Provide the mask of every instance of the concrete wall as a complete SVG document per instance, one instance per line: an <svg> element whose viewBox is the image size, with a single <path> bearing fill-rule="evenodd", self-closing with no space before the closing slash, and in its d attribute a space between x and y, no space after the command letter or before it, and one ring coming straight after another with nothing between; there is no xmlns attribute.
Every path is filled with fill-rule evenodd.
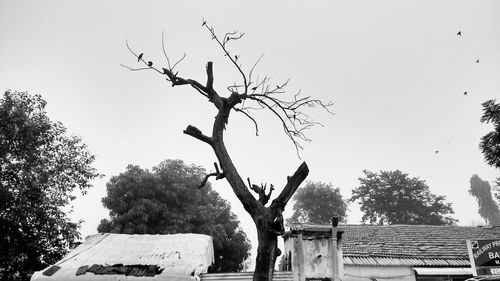
<svg viewBox="0 0 500 281"><path fill-rule="evenodd" d="M341 276L341 281L365 281L369 280L373 281L380 280L378 281L385 280L412 281L416 280L415 274L412 268L404 266L364 266L344 265L344 269L343 276Z"/></svg>
<svg viewBox="0 0 500 281"><path fill-rule="evenodd" d="M285 249L284 253L286 261L291 262L294 281L303 281L309 278L315 278L320 279L327 278L333 281L339 280L339 276L342 271L343 263L342 255L337 242L337 236L331 234L331 232L317 233L312 234L308 233L299 233L288 237L285 241Z"/></svg>
<svg viewBox="0 0 500 281"><path fill-rule="evenodd" d="M335 259L331 253L333 253L332 249L334 243L332 243L332 239L324 238L319 238L317 239L303 240L303 248L304 262L305 264L304 269L304 273L307 277L311 278L334 277L334 265Z"/></svg>

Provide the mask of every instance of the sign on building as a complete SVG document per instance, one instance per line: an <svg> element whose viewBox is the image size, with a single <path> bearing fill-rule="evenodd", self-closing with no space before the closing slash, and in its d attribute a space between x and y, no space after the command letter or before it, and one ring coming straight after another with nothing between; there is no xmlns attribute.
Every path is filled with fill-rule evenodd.
<svg viewBox="0 0 500 281"><path fill-rule="evenodd" d="M481 240L467 240L467 244L470 260L471 265L474 276L489 275L500 275L500 237L499 239Z"/></svg>

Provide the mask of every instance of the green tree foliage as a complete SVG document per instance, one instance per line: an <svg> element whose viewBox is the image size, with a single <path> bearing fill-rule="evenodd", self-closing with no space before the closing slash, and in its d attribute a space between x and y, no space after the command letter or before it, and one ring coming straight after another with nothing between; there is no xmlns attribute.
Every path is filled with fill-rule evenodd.
<svg viewBox="0 0 500 281"><path fill-rule="evenodd" d="M500 225L500 211L498 206L493 199L490 185L487 181L483 181L479 176L473 175L470 180L470 188L469 193L475 197L476 197L479 207L478 211L479 215L485 219L487 224L496 226Z"/></svg>
<svg viewBox="0 0 500 281"><path fill-rule="evenodd" d="M200 233L212 236L214 241L215 261L214 270L222 272L233 272L242 270L244 260L248 258L251 246L245 234L239 226L239 222L236 217L231 211L229 203L221 198L218 193L211 189L209 184L200 189L199 186L206 173L203 168L195 165L186 165L182 160L165 160L150 171L142 169L138 166L129 165L124 173L113 177L107 185L107 195L103 200L104 206L110 210L110 220L103 219L98 227L99 232L138 234Z"/></svg>
<svg viewBox="0 0 500 281"><path fill-rule="evenodd" d="M492 123L494 126L494 130L488 133L482 137L479 145L485 159L488 164L493 167L500 169L500 104L495 102L495 100L488 100L482 104L483 108L483 114L480 121L483 123ZM496 183L497 186L500 187L500 177L498 177ZM500 196L496 193L497 198Z"/></svg>
<svg viewBox="0 0 500 281"><path fill-rule="evenodd" d="M417 224L440 225L450 225L456 223L456 220L446 215L454 213L451 204L444 202L446 196L439 196L432 194L425 182L417 177L412 178L398 170L392 171L381 171L379 174L364 170L365 178L359 178L360 182L360 186L352 190L352 194L351 201L359 200L363 214L362 221L365 222L383 224Z"/></svg>
<svg viewBox="0 0 500 281"><path fill-rule="evenodd" d="M334 215L340 218L344 223L346 220L347 202L343 199L339 188L333 188L332 185L320 182L313 182L309 181L305 186L298 189L293 197L294 203L292 216L287 220L287 224L298 223L325 224L330 224L331 220Z"/></svg>
<svg viewBox="0 0 500 281"><path fill-rule="evenodd" d="M31 95L25 92L6 91L0 101L0 275L0 280L25 279L28 272L42 269L60 259L79 237L79 223L71 222L64 210L71 210L70 203L75 197L73 191L79 190L84 194L91 186L90 181L99 175L91 165L95 157L89 153L86 146L79 137L68 135L65 128L61 123L53 122L47 116L44 108L46 103L40 95Z"/></svg>

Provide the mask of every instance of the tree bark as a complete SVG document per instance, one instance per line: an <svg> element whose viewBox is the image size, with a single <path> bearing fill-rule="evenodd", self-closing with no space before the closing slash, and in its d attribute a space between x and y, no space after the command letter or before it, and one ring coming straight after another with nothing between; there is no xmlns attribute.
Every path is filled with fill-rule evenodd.
<svg viewBox="0 0 500 281"><path fill-rule="evenodd" d="M276 260L280 253L280 251L277 246L277 234L276 234L266 227L261 227L257 226L258 241L258 245L256 262L255 269L253 277L253 281L271 281L273 277L274 272L274 268ZM262 223L266 224L269 222L265 221Z"/></svg>

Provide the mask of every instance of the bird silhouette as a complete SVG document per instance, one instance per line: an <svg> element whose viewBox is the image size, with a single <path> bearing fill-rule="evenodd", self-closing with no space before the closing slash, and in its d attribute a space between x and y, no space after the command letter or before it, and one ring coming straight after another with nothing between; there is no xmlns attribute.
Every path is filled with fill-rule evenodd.
<svg viewBox="0 0 500 281"><path fill-rule="evenodd" d="M478 60L477 58L476 63L479 63L479 59Z"/></svg>
<svg viewBox="0 0 500 281"><path fill-rule="evenodd" d="M466 92L465 90L464 95L467 96L468 92L467 94L467 90Z"/></svg>
<svg viewBox="0 0 500 281"><path fill-rule="evenodd" d="M439 150L435 150L435 154L438 154L439 152Z"/></svg>
<svg viewBox="0 0 500 281"><path fill-rule="evenodd" d="M148 61L148 66L151 67L153 66L153 63L150 61Z"/></svg>
<svg viewBox="0 0 500 281"><path fill-rule="evenodd" d="M462 34L460 30L457 34L457 36L461 36Z"/></svg>
<svg viewBox="0 0 500 281"><path fill-rule="evenodd" d="M138 57L138 61L139 63L142 58L143 56L143 53L141 53Z"/></svg>

